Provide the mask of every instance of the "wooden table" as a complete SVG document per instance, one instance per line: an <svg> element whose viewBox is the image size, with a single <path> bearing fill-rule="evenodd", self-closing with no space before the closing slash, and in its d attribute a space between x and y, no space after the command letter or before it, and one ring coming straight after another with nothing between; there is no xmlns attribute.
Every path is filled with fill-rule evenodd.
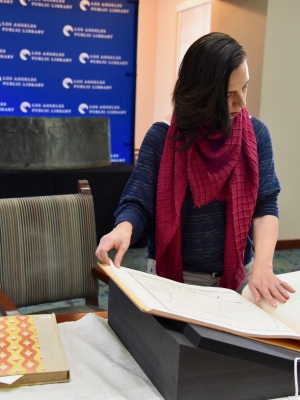
<svg viewBox="0 0 300 400"><path fill-rule="evenodd" d="M88 313L75 313L73 314L60 314L56 315L56 317L57 323L61 323L66 322L76 321L80 319L86 315ZM108 311L98 311L100 312L96 312L92 313L95 314L105 319L108 319Z"/></svg>

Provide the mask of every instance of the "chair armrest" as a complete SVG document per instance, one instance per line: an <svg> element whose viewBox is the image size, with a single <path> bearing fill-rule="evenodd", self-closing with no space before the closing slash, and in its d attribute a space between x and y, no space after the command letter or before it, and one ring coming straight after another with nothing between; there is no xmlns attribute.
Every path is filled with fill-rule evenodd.
<svg viewBox="0 0 300 400"><path fill-rule="evenodd" d="M103 270L98 266L94 266L92 270L92 273L93 277L98 279L102 281L107 284L109 284L109 278Z"/></svg>
<svg viewBox="0 0 300 400"><path fill-rule="evenodd" d="M0 316L7 316L7 314L4 308L0 305Z"/></svg>
<svg viewBox="0 0 300 400"><path fill-rule="evenodd" d="M17 307L4 292L0 290L0 313L1 311L2 315L14 315L19 314L18 308Z"/></svg>

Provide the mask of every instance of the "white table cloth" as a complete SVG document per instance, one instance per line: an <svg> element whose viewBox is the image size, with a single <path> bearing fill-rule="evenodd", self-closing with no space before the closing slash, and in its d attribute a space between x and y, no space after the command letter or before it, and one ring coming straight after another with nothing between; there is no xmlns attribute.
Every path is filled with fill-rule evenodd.
<svg viewBox="0 0 300 400"><path fill-rule="evenodd" d="M5 388L0 390L0 399L11 400L79 400L110 399L150 400L163 399L159 393L108 325L107 321L93 314L88 314L79 321L62 323L58 325L61 337L70 369L70 381L66 383L50 384Z"/></svg>

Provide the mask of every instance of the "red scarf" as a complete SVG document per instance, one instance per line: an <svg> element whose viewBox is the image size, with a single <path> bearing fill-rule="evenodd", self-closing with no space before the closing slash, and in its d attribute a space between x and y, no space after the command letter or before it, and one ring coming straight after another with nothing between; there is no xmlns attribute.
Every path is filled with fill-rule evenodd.
<svg viewBox="0 0 300 400"><path fill-rule="evenodd" d="M223 275L218 285L237 290L243 282L245 277L243 265L246 242L258 194L259 179L257 147L255 134L247 110L243 109L233 121L232 133L221 146L216 146L220 141L220 134L215 134L212 138L204 139L200 133L197 140L187 151L181 152L174 150L181 148L186 142L174 142L170 140L178 134L174 114L166 139L162 156L158 178L156 208L156 270L158 275L183 283L181 210L189 183L195 207L200 207L214 200L226 201L226 224Z"/></svg>

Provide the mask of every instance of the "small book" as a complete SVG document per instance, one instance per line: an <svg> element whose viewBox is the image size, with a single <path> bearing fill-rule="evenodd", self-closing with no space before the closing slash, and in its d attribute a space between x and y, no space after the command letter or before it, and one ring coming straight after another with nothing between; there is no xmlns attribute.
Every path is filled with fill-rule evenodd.
<svg viewBox="0 0 300 400"><path fill-rule="evenodd" d="M56 319L54 314L41 314L37 315L28 315L8 316L0 317L0 387L5 387L64 382L69 381L69 368L58 330Z"/></svg>
<svg viewBox="0 0 300 400"><path fill-rule="evenodd" d="M98 264L105 272L131 300L141 311L155 315L196 324L280 346L300 351L300 271L280 275L281 279L287 282L296 289L296 293L290 293L290 299L285 303L278 303L277 308L273 307L263 300L256 303L248 287L244 288L242 295L232 290L219 287L205 287L180 283L151 274L122 267L117 269L111 261L111 265Z"/></svg>

